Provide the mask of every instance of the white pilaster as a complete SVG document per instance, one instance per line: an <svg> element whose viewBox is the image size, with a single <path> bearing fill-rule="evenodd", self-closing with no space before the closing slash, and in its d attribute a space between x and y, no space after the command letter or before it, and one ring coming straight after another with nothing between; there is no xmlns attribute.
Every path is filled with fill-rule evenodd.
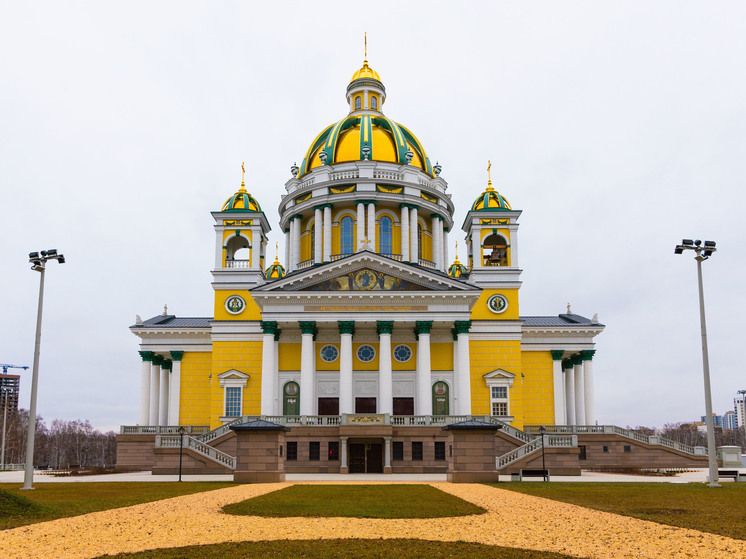
<svg viewBox="0 0 746 559"><path fill-rule="evenodd" d="M562 371L562 351L553 352L552 351L553 365L553 380L554 402L554 421L555 425L566 425L565 413L566 414L564 398L564 383Z"/></svg>
<svg viewBox="0 0 746 559"><path fill-rule="evenodd" d="M284 260L287 272L291 271L290 262L290 257L291 237L290 228L285 234L285 260ZM291 226L292 228L292 221Z"/></svg>
<svg viewBox="0 0 746 559"><path fill-rule="evenodd" d="M566 419L567 425L576 425L575 410L575 399L574 378L574 374L572 364L568 368L564 369L565 379L565 389L566 411Z"/></svg>
<svg viewBox="0 0 746 559"><path fill-rule="evenodd" d="M157 355L151 363L150 380L150 391L149 414L149 425L153 426L158 425L159 415L160 374L160 367L161 359Z"/></svg>
<svg viewBox="0 0 746 559"><path fill-rule="evenodd" d="M276 334L274 344L275 365L274 374L274 382L275 390L272 401L272 415L280 415L282 411L281 405L279 399L279 351L279 338Z"/></svg>
<svg viewBox="0 0 746 559"><path fill-rule="evenodd" d="M418 211L416 207L410 209L410 261L417 263L419 262L418 232Z"/></svg>
<svg viewBox="0 0 746 559"><path fill-rule="evenodd" d="M347 459L347 445L348 437L340 437L340 467L341 473L347 473L348 466Z"/></svg>
<svg viewBox="0 0 746 559"><path fill-rule="evenodd" d="M251 244L251 269L259 269L261 266L260 262L261 250L261 232L259 228L251 228L252 235Z"/></svg>
<svg viewBox="0 0 746 559"><path fill-rule="evenodd" d="M274 415L275 379L275 351L274 328L265 328L262 338L262 358L261 381L261 405L260 409L262 415Z"/></svg>
<svg viewBox="0 0 746 559"><path fill-rule="evenodd" d="M451 389L453 395L454 407L452 414L457 415L461 414L462 406L461 399L462 395L461 388L462 381L459 369L458 337L454 329L452 332L453 339L452 346L452 355L454 379L453 385Z"/></svg>
<svg viewBox="0 0 746 559"><path fill-rule="evenodd" d="M332 209L329 205L325 205L323 213L323 244L324 242L323 251L323 262L331 262L332 230Z"/></svg>
<svg viewBox="0 0 746 559"><path fill-rule="evenodd" d="M592 349L591 351L583 352L584 361L583 365L584 369L584 387L585 409L585 416L586 424L590 425L594 425L596 421L595 410L594 387L593 366L592 357L594 352Z"/></svg>
<svg viewBox="0 0 746 559"><path fill-rule="evenodd" d="M584 372L582 359L579 359L574 362L574 373L575 405L575 415L576 425L586 425L585 413L584 382Z"/></svg>
<svg viewBox="0 0 746 559"><path fill-rule="evenodd" d="M176 356L173 354L177 352L171 352L173 360L169 386L168 425L180 425L180 388L181 382L180 378L181 362L181 353Z"/></svg>
<svg viewBox="0 0 746 559"><path fill-rule="evenodd" d="M443 227L442 241L443 245L443 271L447 271L450 264L449 259L448 235L448 234Z"/></svg>
<svg viewBox="0 0 746 559"><path fill-rule="evenodd" d="M375 213L376 211L376 207L374 203L369 203L367 209L367 239L371 242L367 243L367 249L372 252L376 252L376 229L375 225L376 219Z"/></svg>
<svg viewBox="0 0 746 559"><path fill-rule="evenodd" d="M139 425L149 425L150 397L150 376L151 362L143 358L141 366L140 404L139 415Z"/></svg>
<svg viewBox="0 0 746 559"><path fill-rule="evenodd" d="M417 388L416 415L432 415L432 397L431 374L430 341L430 336L429 331L426 333L419 333L417 347Z"/></svg>
<svg viewBox="0 0 746 559"><path fill-rule="evenodd" d="M460 401L458 411L459 415L471 415L471 389L470 366L469 341L469 336L468 332L457 333L458 341L457 345L458 357L458 381L459 387L458 392Z"/></svg>
<svg viewBox="0 0 746 559"><path fill-rule="evenodd" d="M169 370L162 366L160 373L160 390L159 413L159 425L168 425L168 417L169 389L170 379Z"/></svg>
<svg viewBox="0 0 746 559"><path fill-rule="evenodd" d="M314 211L315 212L314 231L314 263L318 264L322 263L323 259L322 251L324 234L323 225L323 212L321 208L317 207Z"/></svg>
<svg viewBox="0 0 746 559"><path fill-rule="evenodd" d="M339 389L339 410L340 414L349 414L354 413L352 371L353 363L352 348L352 333L342 333L340 344L340 366Z"/></svg>
<svg viewBox="0 0 746 559"><path fill-rule="evenodd" d="M402 206L401 209L400 231L402 262L410 262L409 253L409 210L406 206Z"/></svg>
<svg viewBox="0 0 746 559"><path fill-rule="evenodd" d="M314 380L315 358L313 335L312 333L303 333L301 337L302 346L301 350L300 399L300 415L314 415Z"/></svg>
<svg viewBox="0 0 746 559"><path fill-rule="evenodd" d="M357 202L357 218L356 222L357 236L357 247L356 252L360 252L364 246L363 241L365 237L365 210L363 202Z"/></svg>
<svg viewBox="0 0 746 559"><path fill-rule="evenodd" d="M441 250L442 234L441 228L442 226L442 221L436 216L432 218L432 233L433 245L432 250L433 254L432 257L435 269L442 270L442 264L441 260L442 256Z"/></svg>
<svg viewBox="0 0 746 559"><path fill-rule="evenodd" d="M378 412L382 414L393 414L393 384L391 342L391 333L387 332L381 332L379 336L379 389Z"/></svg>
<svg viewBox="0 0 746 559"><path fill-rule="evenodd" d="M384 437L384 473L389 472L391 467L391 441L392 437Z"/></svg>

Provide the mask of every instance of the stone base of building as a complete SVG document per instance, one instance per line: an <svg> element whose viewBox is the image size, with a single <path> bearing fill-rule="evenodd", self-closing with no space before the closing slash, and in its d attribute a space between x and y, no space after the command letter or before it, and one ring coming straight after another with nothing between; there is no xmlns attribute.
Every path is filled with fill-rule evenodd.
<svg viewBox="0 0 746 559"><path fill-rule="evenodd" d="M480 471L460 471L456 472L447 472L447 481L453 483L494 483L499 481L499 475L497 471L488 472Z"/></svg>
<svg viewBox="0 0 746 559"><path fill-rule="evenodd" d="M233 479L235 483L272 483L283 482L286 480L286 476L285 472L243 472L235 471Z"/></svg>

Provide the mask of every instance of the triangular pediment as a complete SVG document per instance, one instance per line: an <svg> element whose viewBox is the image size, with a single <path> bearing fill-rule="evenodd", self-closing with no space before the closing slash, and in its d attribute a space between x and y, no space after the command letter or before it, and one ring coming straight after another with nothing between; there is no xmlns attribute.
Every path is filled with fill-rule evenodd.
<svg viewBox="0 0 746 559"><path fill-rule="evenodd" d="M494 370L483 375L483 379L484 378L488 385L493 384L499 385L500 384L507 384L512 386L513 381L516 375L505 370L499 368Z"/></svg>
<svg viewBox="0 0 746 559"><path fill-rule="evenodd" d="M451 291L482 291L478 288L450 277L445 273L398 261L367 251L363 251L336 261L296 271L281 279L256 288L255 292L280 291L329 292L382 292Z"/></svg>

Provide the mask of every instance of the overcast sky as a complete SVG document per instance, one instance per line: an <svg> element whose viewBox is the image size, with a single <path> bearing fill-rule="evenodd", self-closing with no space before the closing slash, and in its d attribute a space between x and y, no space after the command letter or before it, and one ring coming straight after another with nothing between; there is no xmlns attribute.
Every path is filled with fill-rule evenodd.
<svg viewBox="0 0 746 559"><path fill-rule="evenodd" d="M66 265L49 264L46 283L38 411L46 420L86 418L103 430L137 422L140 369L137 338L127 330L139 313L144 319L168 310L180 316L211 316L214 236L211 214L240 186L240 162L246 161L248 190L259 200L273 228L269 240L284 245L276 210L291 168L321 129L346 114L345 87L363 59L363 32L368 31L368 59L388 89L384 113L415 132L449 184L459 228L472 201L486 187L486 162L492 160L493 184L522 214L520 219L521 315L557 315L567 309L589 317L596 313L607 328L596 340L595 371L598 421L603 424L660 426L669 422L698 420L704 405L695 262L691 255L675 256L672 248L684 237L716 240L719 251L703 265L714 407L719 414L732 408L737 389L746 389L744 341L746 102L746 4L739 2L367 2L359 10L350 2L0 2L0 261L0 362L32 365L39 276L26 265L28 252L56 247L68 257ZM21 406L28 407L31 371L22 372ZM462 230L450 234L451 254L458 239L460 259L465 260Z"/></svg>

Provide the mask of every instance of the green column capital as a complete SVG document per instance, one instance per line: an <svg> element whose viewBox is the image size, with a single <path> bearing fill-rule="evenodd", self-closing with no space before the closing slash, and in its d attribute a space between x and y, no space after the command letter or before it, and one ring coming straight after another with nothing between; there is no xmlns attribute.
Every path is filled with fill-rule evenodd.
<svg viewBox="0 0 746 559"><path fill-rule="evenodd" d="M558 361L562 360L564 352L564 350L552 350L550 351L552 358L553 361Z"/></svg>
<svg viewBox="0 0 746 559"><path fill-rule="evenodd" d="M453 341L457 341L458 337L457 329L454 327L450 329L450 333L451 331Z"/></svg>
<svg viewBox="0 0 746 559"><path fill-rule="evenodd" d="M278 324L276 321L261 321L260 324L263 334L274 334L277 328Z"/></svg>
<svg viewBox="0 0 746 559"><path fill-rule="evenodd" d="M562 368L565 370L572 369L572 359L568 358L562 360Z"/></svg>
<svg viewBox="0 0 746 559"><path fill-rule="evenodd" d="M380 335L385 334L391 335L393 330L394 325L394 321L377 321L377 333L380 338Z"/></svg>
<svg viewBox="0 0 746 559"><path fill-rule="evenodd" d="M338 326L340 334L347 334L354 335L355 331L355 321L338 321Z"/></svg>
<svg viewBox="0 0 746 559"><path fill-rule="evenodd" d="M164 359L164 360L161 366L163 370L171 370L173 362L172 361L168 359Z"/></svg>
<svg viewBox="0 0 746 559"><path fill-rule="evenodd" d="M160 366L163 362L164 358L160 355L153 355L151 361L153 365Z"/></svg>
<svg viewBox="0 0 746 559"><path fill-rule="evenodd" d="M454 321L454 327L456 331L456 334L461 334L468 333L472 324L472 321Z"/></svg>
<svg viewBox="0 0 746 559"><path fill-rule="evenodd" d="M591 361L596 351L597 350L584 350L580 352L580 355L583 361Z"/></svg>
<svg viewBox="0 0 746 559"><path fill-rule="evenodd" d="M154 354L152 351L141 351L137 352L139 353L143 361L152 361Z"/></svg>
<svg viewBox="0 0 746 559"><path fill-rule="evenodd" d="M414 330L417 335L422 334L429 334L432 327L433 321L416 321Z"/></svg>
<svg viewBox="0 0 746 559"><path fill-rule="evenodd" d="M311 334L315 335L317 331L316 325L316 321L299 321L298 323L301 330L302 334Z"/></svg>
<svg viewBox="0 0 746 559"><path fill-rule="evenodd" d="M180 362L181 361L183 357L184 351L173 351L173 350L170 352L172 361Z"/></svg>
<svg viewBox="0 0 746 559"><path fill-rule="evenodd" d="M583 360L580 354L574 354L570 358L573 365L581 365Z"/></svg>
<svg viewBox="0 0 746 559"><path fill-rule="evenodd" d="M280 337L282 331L281 328L276 328L274 334L274 340L275 342L279 341Z"/></svg>

